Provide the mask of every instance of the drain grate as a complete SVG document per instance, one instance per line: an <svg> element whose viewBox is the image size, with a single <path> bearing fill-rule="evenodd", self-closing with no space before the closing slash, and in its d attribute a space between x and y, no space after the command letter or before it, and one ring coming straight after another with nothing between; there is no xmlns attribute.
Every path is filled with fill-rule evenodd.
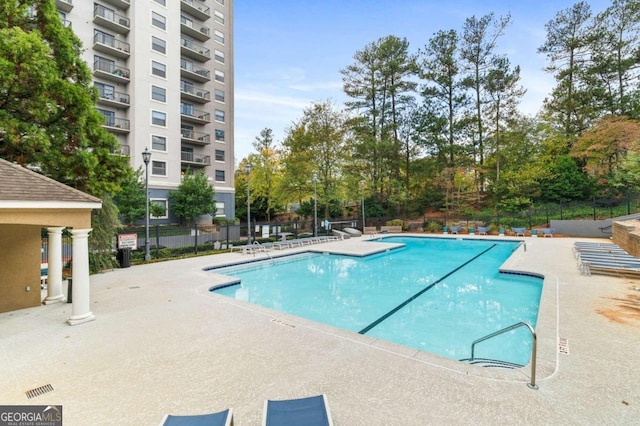
<svg viewBox="0 0 640 426"><path fill-rule="evenodd" d="M129 289L138 289L141 287L139 286L135 285L137 286L130 286Z"/></svg>
<svg viewBox="0 0 640 426"><path fill-rule="evenodd" d="M26 392L27 399L31 399L42 395L53 391L54 389L52 385L50 384L46 384L48 385L41 386L30 390Z"/></svg>

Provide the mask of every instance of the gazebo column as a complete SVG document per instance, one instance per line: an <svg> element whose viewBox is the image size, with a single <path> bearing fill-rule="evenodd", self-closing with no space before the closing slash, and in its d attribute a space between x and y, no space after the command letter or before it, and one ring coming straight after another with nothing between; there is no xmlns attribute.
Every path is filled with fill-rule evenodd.
<svg viewBox="0 0 640 426"><path fill-rule="evenodd" d="M69 325L74 325L94 320L96 318L90 310L90 289L89 266L88 236L92 229L71 229L72 239L72 251L73 255L72 262L72 314L67 321Z"/></svg>
<svg viewBox="0 0 640 426"><path fill-rule="evenodd" d="M47 290L47 295L43 302L45 304L64 302L66 298L62 292L62 238L61 238L63 227L47 227L48 235L48 267Z"/></svg>

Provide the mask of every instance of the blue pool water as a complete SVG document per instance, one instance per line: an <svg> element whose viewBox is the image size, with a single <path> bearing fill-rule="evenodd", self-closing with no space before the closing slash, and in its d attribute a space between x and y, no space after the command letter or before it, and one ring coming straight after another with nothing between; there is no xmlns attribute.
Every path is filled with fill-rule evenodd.
<svg viewBox="0 0 640 426"><path fill-rule="evenodd" d="M498 273L498 268L508 258L519 243L484 240L444 239L412 237L389 237L383 241L406 244L403 248L362 258L349 256L322 254L302 254L283 260L219 269L214 272L239 278L240 284L212 290L217 293L341 328L375 337L454 359L468 358L474 340L520 321L527 321L535 328L543 280L533 276ZM528 330L521 328L476 345L476 357L501 360L524 365L529 362L532 340Z"/></svg>

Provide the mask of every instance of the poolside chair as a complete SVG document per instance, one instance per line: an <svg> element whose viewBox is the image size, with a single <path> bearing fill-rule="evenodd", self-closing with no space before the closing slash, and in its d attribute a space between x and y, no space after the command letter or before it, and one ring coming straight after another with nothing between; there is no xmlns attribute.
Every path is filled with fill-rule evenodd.
<svg viewBox="0 0 640 426"><path fill-rule="evenodd" d="M554 232L555 234L555 229L553 228L540 228L540 230L544 237L553 237Z"/></svg>
<svg viewBox="0 0 640 426"><path fill-rule="evenodd" d="M358 237L362 236L362 232L359 230L354 228L348 227L346 227L342 230L345 232L349 234L350 234L351 237Z"/></svg>
<svg viewBox="0 0 640 426"><path fill-rule="evenodd" d="M327 401L326 395L322 394L317 396L287 400L265 400L264 413L262 426L331 426L333 425Z"/></svg>
<svg viewBox="0 0 640 426"><path fill-rule="evenodd" d="M209 414L177 416L173 415L165 415L159 426L233 426L233 418L232 409L228 409L223 411Z"/></svg>
<svg viewBox="0 0 640 426"><path fill-rule="evenodd" d="M334 229L333 228L332 233L341 240L347 239L351 238L351 235L345 232L338 230Z"/></svg>
<svg viewBox="0 0 640 426"><path fill-rule="evenodd" d="M461 231L462 227L460 226L451 226L451 228L450 229L452 234L457 234Z"/></svg>
<svg viewBox="0 0 640 426"><path fill-rule="evenodd" d="M479 226L478 229L478 234L481 235L488 235L489 227Z"/></svg>
<svg viewBox="0 0 640 426"><path fill-rule="evenodd" d="M524 237L526 232L526 228L516 227L512 228L513 233L514 232L516 237L520 236Z"/></svg>

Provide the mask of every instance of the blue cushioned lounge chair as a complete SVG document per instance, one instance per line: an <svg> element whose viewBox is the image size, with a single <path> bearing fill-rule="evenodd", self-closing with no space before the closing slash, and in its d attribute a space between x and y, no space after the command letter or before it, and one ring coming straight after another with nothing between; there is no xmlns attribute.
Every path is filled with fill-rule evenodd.
<svg viewBox="0 0 640 426"><path fill-rule="evenodd" d="M231 408L223 411L214 413L199 415L187 415L181 416L169 415L165 415L160 425L161 426L233 426L233 417Z"/></svg>
<svg viewBox="0 0 640 426"><path fill-rule="evenodd" d="M280 400L276 401L270 400L265 401L265 406L262 426L333 426L327 401L325 394L316 396L298 399L284 400Z"/></svg>

